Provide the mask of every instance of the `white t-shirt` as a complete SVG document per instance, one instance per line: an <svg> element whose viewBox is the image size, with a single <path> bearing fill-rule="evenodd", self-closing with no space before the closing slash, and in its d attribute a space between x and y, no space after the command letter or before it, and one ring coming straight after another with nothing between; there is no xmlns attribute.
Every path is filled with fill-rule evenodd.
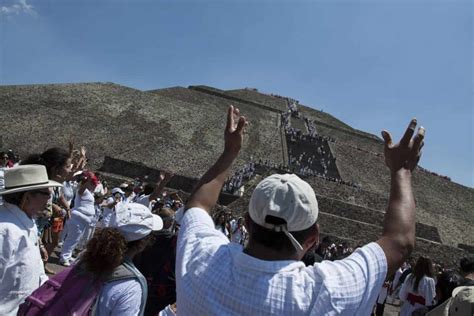
<svg viewBox="0 0 474 316"><path fill-rule="evenodd" d="M110 220L114 211L114 207L111 208L107 207L103 207L102 212L102 218L100 222L99 226L103 228L108 227L109 225ZM107 197L106 204L108 205L112 204L114 202L114 198L113 197L109 197L108 199Z"/></svg>
<svg viewBox="0 0 474 316"><path fill-rule="evenodd" d="M96 315L98 316L121 315L134 316L139 315L142 296L142 291L140 283L135 279L126 279L112 282L105 284L99 296Z"/></svg>
<svg viewBox="0 0 474 316"><path fill-rule="evenodd" d="M0 168L0 190L4 189L4 172L5 168ZM0 205L3 204L3 199L1 195L0 196Z"/></svg>
<svg viewBox="0 0 474 316"><path fill-rule="evenodd" d="M80 218L88 223L89 223L93 220L95 216L95 212L94 197L90 191L86 189L81 196L78 191L75 198L75 202L74 207L72 212Z"/></svg>
<svg viewBox="0 0 474 316"><path fill-rule="evenodd" d="M344 315L369 315L379 293L387 273L387 261L382 248L376 243L371 243L357 250L347 258L332 262L327 260L308 267L302 262L292 260L270 261L260 260L244 253L241 245L231 242L220 232L215 229L213 221L206 211L199 208L193 208L186 211L181 220L177 248L176 277L178 314L187 315Z"/></svg>
<svg viewBox="0 0 474 316"><path fill-rule="evenodd" d="M136 198L135 203L138 203L143 205L151 209L150 200L150 195L141 195Z"/></svg>
<svg viewBox="0 0 474 316"><path fill-rule="evenodd" d="M235 221L231 223L231 230L232 232L231 237L231 241L236 243L243 244L245 237L246 239L247 232L245 227L244 226L238 227L237 221Z"/></svg>
<svg viewBox="0 0 474 316"><path fill-rule="evenodd" d="M126 203L130 203L134 202L136 195L133 191L132 193L129 197L125 196L124 197L123 202Z"/></svg>
<svg viewBox="0 0 474 316"><path fill-rule="evenodd" d="M103 185L100 181L99 184L95 187L94 192L95 193L101 193L103 195L105 194L105 190Z"/></svg>
<svg viewBox="0 0 474 316"><path fill-rule="evenodd" d="M403 304L400 310L400 316L408 316L412 314L412 312L424 306L431 306L434 304L434 300L436 293L435 287L436 283L434 279L430 277L424 276L419 282L417 290L413 290L413 286L415 281L415 278L413 274L409 274L406 279L401 288L399 296ZM417 303L413 305L407 300L409 293L419 296L423 297L425 300L425 305Z"/></svg>
<svg viewBox="0 0 474 316"><path fill-rule="evenodd" d="M70 206L78 185L77 182L73 181L65 181L63 182L63 186L61 189L62 192L64 197L68 204Z"/></svg>

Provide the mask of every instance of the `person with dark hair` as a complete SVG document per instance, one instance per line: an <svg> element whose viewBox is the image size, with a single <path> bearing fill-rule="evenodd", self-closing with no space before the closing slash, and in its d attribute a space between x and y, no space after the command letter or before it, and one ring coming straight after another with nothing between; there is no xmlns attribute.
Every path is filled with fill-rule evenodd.
<svg viewBox="0 0 474 316"><path fill-rule="evenodd" d="M147 315L156 315L168 305L176 302L176 289L175 272L176 250L177 235L175 232L175 212L169 208L161 208L158 214L163 221L163 229L157 232L153 233L154 241L152 245L134 258L134 262L139 271L144 275L147 280L149 289L145 313Z"/></svg>
<svg viewBox="0 0 474 316"><path fill-rule="evenodd" d="M324 260L330 259L330 251L329 249L332 244L333 244L333 241L330 236L326 236L322 239L321 243L318 244L315 253Z"/></svg>
<svg viewBox="0 0 474 316"><path fill-rule="evenodd" d="M231 241L242 245L245 245L246 242L248 237L248 233L246 228L245 227L245 221L243 217L239 217L238 219L231 222Z"/></svg>
<svg viewBox="0 0 474 316"><path fill-rule="evenodd" d="M5 188L0 191L0 195L4 197L4 204L0 206L0 315L15 315L19 304L39 286L47 280L40 253L40 249L45 252L44 246L39 243L38 232L34 220L38 213L45 209L51 194L50 188L61 187L60 183L48 179L48 175L45 166L29 165L27 166L19 166L5 170Z"/></svg>
<svg viewBox="0 0 474 316"><path fill-rule="evenodd" d="M99 181L95 174L89 171L83 171L80 183L75 199L74 207L67 225L67 233L61 250L60 259L60 264L64 266L69 266L71 265L70 261L75 248L93 220L96 214L95 209L95 201L93 193Z"/></svg>
<svg viewBox="0 0 474 316"><path fill-rule="evenodd" d="M227 238L231 239L231 233L230 226L226 220L226 215L225 211L221 211L217 213L214 218L215 229L223 233Z"/></svg>
<svg viewBox="0 0 474 316"><path fill-rule="evenodd" d="M10 160L8 154L5 152L1 151L0 154L0 168L10 168L9 162Z"/></svg>
<svg viewBox="0 0 474 316"><path fill-rule="evenodd" d="M158 182L154 185L147 183L144 187L143 193L135 199L135 202L147 206L151 210L152 206L152 202L156 201L162 193L166 185L171 179L173 177L173 173L165 171L160 171Z"/></svg>
<svg viewBox="0 0 474 316"><path fill-rule="evenodd" d="M460 260L460 271L463 275L465 280L463 285L466 286L474 286L474 257L465 257Z"/></svg>
<svg viewBox="0 0 474 316"><path fill-rule="evenodd" d="M79 259L78 264L83 266L86 270L99 275L104 275L122 266L135 274L136 278L115 281L105 284L97 300L96 316L109 315L144 315L148 290L146 280L133 263L133 258L153 242L152 232L162 230L163 222L159 216L152 214L150 210L142 205L134 203L119 204L111 219L110 227L98 230L89 242L85 251Z"/></svg>
<svg viewBox="0 0 474 316"><path fill-rule="evenodd" d="M400 316L409 316L418 309L420 309L434 305L434 301L436 293L433 264L430 258L421 256L418 259L412 272L406 279L401 288L399 296L402 303L403 303L400 312Z"/></svg>
<svg viewBox="0 0 474 316"><path fill-rule="evenodd" d="M135 193L133 191L133 185L130 183L125 182L120 185L120 190L121 188L124 192L124 197L123 202L128 203L132 202L133 201L135 197Z"/></svg>
<svg viewBox="0 0 474 316"><path fill-rule="evenodd" d="M87 245L86 249L74 265L60 272L26 298L25 302L20 307L18 315L93 315L97 316L114 315L121 315L140 316L144 315L147 294L148 290L146 280L133 263L133 258L150 244L153 239L151 233L162 229L163 223L159 216L152 214L148 208L142 205L134 203L120 205L112 216L110 228L98 229Z"/></svg>
<svg viewBox="0 0 474 316"><path fill-rule="evenodd" d="M359 315L369 315L387 274L393 274L414 248L415 232L415 204L411 183L411 175L420 158L425 129L420 128L414 137L417 121L412 119L400 143L394 145L389 133L384 130L382 134L385 141L385 162L391 173L389 205L385 213L384 229L380 239L360 248L343 260L326 261L307 267L300 260L306 252L319 242L318 205L315 193L309 184L293 174L276 174L263 179L255 188L250 198L249 213L245 218L250 237L246 247L231 242L221 233L215 229L210 213L215 205L232 166L243 144L244 131L247 121L236 108L230 106L227 113L227 122L224 133L224 150L215 163L202 177L196 186L179 218L180 228L178 240L176 266L177 300L178 313L185 315L325 315L330 314Z"/></svg>
<svg viewBox="0 0 474 316"><path fill-rule="evenodd" d="M37 221L39 232L46 247L48 258L59 243L59 237L64 226L64 220L70 216L70 208L60 188L54 188L51 198L48 209L51 217L39 217ZM50 179L62 183L70 176L72 166L70 153L62 148L53 147L40 154L34 154L29 156L19 164L24 165L36 164L45 166ZM45 264L45 269L47 273L52 274L53 272ZM47 258L44 259L46 264Z"/></svg>
<svg viewBox="0 0 474 316"><path fill-rule="evenodd" d="M461 285L462 285L463 279L459 273L454 270L447 270L438 275L436 285L436 305L425 315L430 316L443 316L449 314L450 300L452 297L453 290Z"/></svg>

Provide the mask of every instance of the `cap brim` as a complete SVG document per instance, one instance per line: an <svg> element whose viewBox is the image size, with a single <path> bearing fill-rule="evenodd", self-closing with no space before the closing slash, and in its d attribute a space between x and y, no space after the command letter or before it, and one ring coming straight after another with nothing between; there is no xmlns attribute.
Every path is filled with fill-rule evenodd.
<svg viewBox="0 0 474 316"><path fill-rule="evenodd" d="M471 287L467 286L458 286L460 287L456 287L452 292L452 296L453 298L462 291L466 289L468 289Z"/></svg>
<svg viewBox="0 0 474 316"><path fill-rule="evenodd" d="M163 227L163 221L160 216L158 216L154 214L152 214L153 218L153 224L152 231L158 231L162 229Z"/></svg>
<svg viewBox="0 0 474 316"><path fill-rule="evenodd" d="M32 191L45 188L56 187L60 187L64 186L60 183L55 181L50 180L48 183L38 185L34 185L22 187L20 187L12 189L2 190L0 191L0 195L10 194L15 193L23 192Z"/></svg>

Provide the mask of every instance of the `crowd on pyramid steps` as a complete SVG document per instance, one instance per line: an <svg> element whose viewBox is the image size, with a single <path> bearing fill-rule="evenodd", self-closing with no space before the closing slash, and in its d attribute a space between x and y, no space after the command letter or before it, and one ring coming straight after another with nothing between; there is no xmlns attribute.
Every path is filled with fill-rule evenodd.
<svg viewBox="0 0 474 316"><path fill-rule="evenodd" d="M383 157L383 154L379 152L374 152L352 144L338 142L335 138L325 135L318 134L316 125L316 121L310 119L302 114L298 109L299 102L293 99L276 95L270 95L272 96L281 98L286 100L288 109L281 114L281 123L285 131L285 133L289 142L298 143L302 141L312 140L312 141L316 142L316 147L320 143L325 141L333 143L338 143L345 146L357 149L357 150L371 154L379 157ZM291 126L290 120L292 116L299 119L303 119L307 128L307 133L297 128ZM308 166L299 173L303 175L310 175L312 176L316 175L325 176L327 175L321 174ZM450 177L442 175L419 166L418 169L426 173L440 177L449 181L451 181Z"/></svg>
<svg viewBox="0 0 474 316"><path fill-rule="evenodd" d="M352 181L346 181L338 177L332 176L327 173L327 169L331 164L331 162L320 161L321 165L321 172L314 170L313 167L307 166L307 164L315 161L317 159L313 156L306 159L301 155L297 158L292 155L292 150L289 148L290 158L290 165L281 164L274 163L267 159L255 159L251 157L250 161L236 171L228 178L224 184L222 191L226 193L241 196L244 192L246 183L252 179L258 174L264 173L270 171L281 173L294 173L301 177L313 176L342 185L350 186L354 188L361 189L361 185ZM335 162L335 157L331 161Z"/></svg>
<svg viewBox="0 0 474 316"><path fill-rule="evenodd" d="M415 130L416 120L411 121L400 142L395 145L389 133L384 131L386 163L391 172L391 192L384 222L384 232L377 241L364 245L351 245L346 241L320 237L318 201L310 185L294 174L274 174L262 180L252 192L247 213L240 218L225 210L214 212L216 203L244 140L243 130L248 121L231 105L227 114L223 152L200 180L186 201L165 187L174 174L167 171L161 172L156 183L151 184L138 180L110 188L98 173L87 169L87 154L85 148L76 151L71 143L68 149L54 148L2 166L2 180L0 214L0 315L239 315L357 315L382 314L385 303L391 299L401 301L401 315L472 315L474 268L473 258L463 259L458 272L437 267L427 258L421 256L415 263L410 261L415 239L415 203L411 188L411 174L420 157L424 138L424 129ZM60 249L59 259L65 269L47 277L48 262L55 249Z"/></svg>

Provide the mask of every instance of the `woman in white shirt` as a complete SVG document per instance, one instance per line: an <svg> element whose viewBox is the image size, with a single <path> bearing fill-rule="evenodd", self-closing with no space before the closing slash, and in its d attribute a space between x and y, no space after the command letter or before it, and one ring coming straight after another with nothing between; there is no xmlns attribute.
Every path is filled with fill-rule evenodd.
<svg viewBox="0 0 474 316"><path fill-rule="evenodd" d="M76 195L74 206L74 208L71 213L71 217L68 222L67 229L67 234L63 244L60 256L60 264L66 266L70 266L70 262L73 252L81 237L87 229L95 216L95 208L94 201L95 201L93 193L99 181L98 180L94 173L86 171L87 172L83 172L82 180Z"/></svg>
<svg viewBox="0 0 474 316"><path fill-rule="evenodd" d="M217 230L221 231L224 235L230 239L231 239L230 226L227 222L226 219L225 213L224 211L220 211L216 216L214 220L216 230Z"/></svg>
<svg viewBox="0 0 474 316"><path fill-rule="evenodd" d="M232 229L231 236L231 241L239 244L244 245L248 235L247 231L244 225L244 218L240 217L237 221L234 221L231 225Z"/></svg>
<svg viewBox="0 0 474 316"><path fill-rule="evenodd" d="M429 258L421 256L417 261L412 273L408 275L400 290L400 299L403 303L400 312L400 316L409 316L418 309L434 305L434 300L436 293L435 287L436 283L433 277L434 274L432 261Z"/></svg>

